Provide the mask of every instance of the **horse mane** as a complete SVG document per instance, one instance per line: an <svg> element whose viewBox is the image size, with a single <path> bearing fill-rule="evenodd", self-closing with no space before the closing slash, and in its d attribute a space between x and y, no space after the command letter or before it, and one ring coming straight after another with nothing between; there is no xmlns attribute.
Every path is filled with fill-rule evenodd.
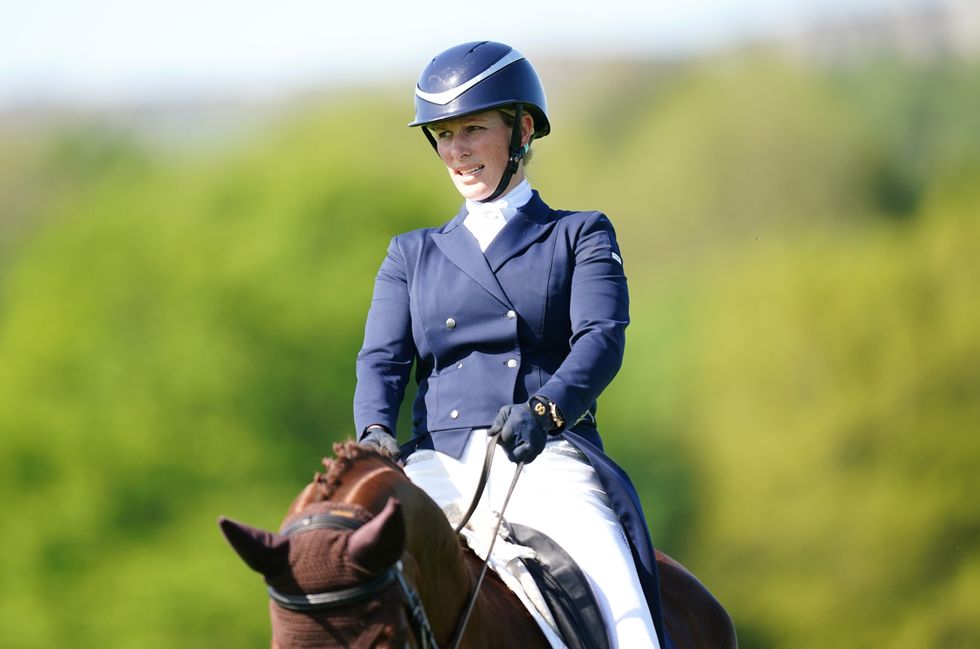
<svg viewBox="0 0 980 649"><path fill-rule="evenodd" d="M363 446L350 439L345 441L332 444L334 458L325 457L322 461L325 473L315 473L313 483L318 497L324 500L332 499L344 476L357 460L370 456L377 457L402 473L402 468L392 461L388 455L372 447Z"/></svg>

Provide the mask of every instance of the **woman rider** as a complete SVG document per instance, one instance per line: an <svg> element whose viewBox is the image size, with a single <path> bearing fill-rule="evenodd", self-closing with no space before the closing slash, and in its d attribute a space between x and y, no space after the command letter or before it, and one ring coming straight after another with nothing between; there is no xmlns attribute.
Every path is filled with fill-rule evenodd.
<svg viewBox="0 0 980 649"><path fill-rule="evenodd" d="M415 121L441 159L465 205L447 224L394 236L378 273L357 366L354 412L359 441L403 456L409 476L441 505L468 498L482 465L488 433L500 432L498 454L525 465L505 515L509 521L531 526L551 537L575 559L593 586L614 647L663 647L658 582L653 550L636 493L625 473L604 454L596 425L596 399L621 367L628 318L628 294L620 250L610 220L600 212L553 211L530 187L524 169L531 142L551 132L544 92L535 70L519 52L500 42L476 42L457 45L436 56L422 72L415 91ZM403 449L396 443L396 421L414 363L418 390L413 409L413 437ZM488 498L500 507L514 465L495 461Z"/></svg>

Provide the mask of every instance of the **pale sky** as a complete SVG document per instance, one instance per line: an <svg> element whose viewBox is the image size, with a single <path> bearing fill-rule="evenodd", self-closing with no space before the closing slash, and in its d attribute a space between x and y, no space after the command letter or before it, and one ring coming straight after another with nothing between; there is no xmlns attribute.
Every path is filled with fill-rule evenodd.
<svg viewBox="0 0 980 649"><path fill-rule="evenodd" d="M582 54L667 54L716 47L748 35L796 29L815 17L917 4L927 0L527 0L499 0L459 3L423 1L241 0L0 0L0 107L35 101L98 104L120 101L232 95L263 97L311 85L413 79L433 55L457 43L485 39L508 42L530 58Z"/></svg>

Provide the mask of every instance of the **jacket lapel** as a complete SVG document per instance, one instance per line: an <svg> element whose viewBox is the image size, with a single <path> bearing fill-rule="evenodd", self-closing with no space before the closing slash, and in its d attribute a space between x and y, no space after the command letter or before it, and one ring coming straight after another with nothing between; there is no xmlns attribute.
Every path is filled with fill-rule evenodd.
<svg viewBox="0 0 980 649"><path fill-rule="evenodd" d="M435 232L431 234L433 241L440 250L451 262L503 304L508 307L512 307L511 303L488 264L487 259L481 251L477 242L470 232L461 224L465 215L465 210L449 223L443 232Z"/></svg>
<svg viewBox="0 0 980 649"><path fill-rule="evenodd" d="M519 209L517 214L510 220L490 244L485 252L485 258L494 274L510 259L522 253L534 243L546 237L552 226L551 212L535 190L531 199L526 205Z"/></svg>

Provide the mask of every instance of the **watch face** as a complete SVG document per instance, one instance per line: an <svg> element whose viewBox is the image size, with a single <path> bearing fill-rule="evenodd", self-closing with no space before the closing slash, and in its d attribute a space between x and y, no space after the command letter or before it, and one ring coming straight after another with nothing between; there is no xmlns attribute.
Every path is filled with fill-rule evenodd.
<svg viewBox="0 0 980 649"><path fill-rule="evenodd" d="M559 413L556 405L553 402L551 405L551 417L556 427L561 427L564 423L563 419Z"/></svg>
<svg viewBox="0 0 980 649"><path fill-rule="evenodd" d="M546 414L547 409L545 405L541 401L537 401L534 405L534 410L537 415L542 416Z"/></svg>

